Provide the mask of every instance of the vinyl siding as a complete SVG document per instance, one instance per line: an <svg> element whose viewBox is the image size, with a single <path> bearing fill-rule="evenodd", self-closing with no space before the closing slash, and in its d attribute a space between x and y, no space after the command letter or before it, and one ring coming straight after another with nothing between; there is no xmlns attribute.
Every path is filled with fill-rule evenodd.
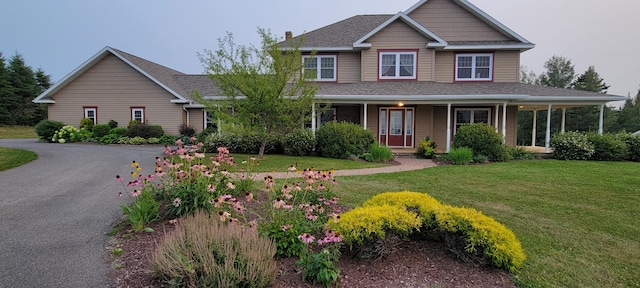
<svg viewBox="0 0 640 288"><path fill-rule="evenodd" d="M370 49L362 50L362 81L378 81L378 50L411 50L418 51L417 73L418 81L432 81L432 55L433 51L425 48L428 41L427 38L400 20L392 23L366 41L373 45Z"/></svg>
<svg viewBox="0 0 640 288"><path fill-rule="evenodd" d="M360 53L342 53L338 54L338 58L337 63L338 67L337 71L338 81L340 83L353 83L360 82L361 78L361 72Z"/></svg>
<svg viewBox="0 0 640 288"><path fill-rule="evenodd" d="M447 115L447 106L433 106L433 132L430 138L438 144L436 151L440 152L446 152L446 137L447 127L446 123ZM452 119L453 121L453 114Z"/></svg>
<svg viewBox="0 0 640 288"><path fill-rule="evenodd" d="M455 59L454 52L436 52L435 63L435 81L437 82L450 83L454 81L454 74L455 66L454 68L455 63L454 59Z"/></svg>
<svg viewBox="0 0 640 288"><path fill-rule="evenodd" d="M508 38L469 12L452 1L448 0L429 0L423 5L410 13L409 16L446 41L496 41L509 40Z"/></svg>
<svg viewBox="0 0 640 288"><path fill-rule="evenodd" d="M78 126L80 121L84 116L83 107L97 107L98 113L98 123L107 123L110 119L118 122L120 127L126 127L131 119L131 112L130 107L145 107L144 114L147 123L162 126L166 134L178 134L178 127L181 123L183 112L181 105L170 103L175 97L159 86L132 68L113 55L109 55L81 75L62 89L52 97L57 102L48 106L49 119L63 122L71 125Z"/></svg>
<svg viewBox="0 0 640 288"><path fill-rule="evenodd" d="M190 126L194 128L196 132L199 132L203 130L204 124L204 110L202 109L188 109L189 113L189 120L188 122Z"/></svg>
<svg viewBox="0 0 640 288"><path fill-rule="evenodd" d="M414 147L417 147L420 142L420 140L425 139L426 136L432 137L433 131L433 106L429 105L418 105L415 109L415 132Z"/></svg>
<svg viewBox="0 0 640 288"><path fill-rule="evenodd" d="M519 66L520 51L496 51L494 54L494 82L519 82Z"/></svg>

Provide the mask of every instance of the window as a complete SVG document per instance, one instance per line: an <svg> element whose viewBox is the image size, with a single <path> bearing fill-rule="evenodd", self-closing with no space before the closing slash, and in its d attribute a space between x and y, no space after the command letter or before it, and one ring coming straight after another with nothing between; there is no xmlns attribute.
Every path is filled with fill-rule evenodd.
<svg viewBox="0 0 640 288"><path fill-rule="evenodd" d="M456 131L461 126L465 124L479 123L483 123L489 125L490 125L490 108L475 108L469 109L465 108L463 109L455 109L455 127Z"/></svg>
<svg viewBox="0 0 640 288"><path fill-rule="evenodd" d="M386 135L387 119L386 121L387 110L385 109L381 109L379 113L380 129L380 135Z"/></svg>
<svg viewBox="0 0 640 288"><path fill-rule="evenodd" d="M391 110L389 114L390 122L389 127L390 135L402 135L403 126L402 128L403 121L402 116L403 118L403 112L405 111L397 110Z"/></svg>
<svg viewBox="0 0 640 288"><path fill-rule="evenodd" d="M137 120L141 123L144 123L145 116L144 113L144 107L132 107L131 110L131 120Z"/></svg>
<svg viewBox="0 0 640 288"><path fill-rule="evenodd" d="M380 52L379 57L379 79L416 79L416 62L417 52Z"/></svg>
<svg viewBox="0 0 640 288"><path fill-rule="evenodd" d="M492 72L493 60L493 54L456 54L456 73L455 80L460 81L488 81L492 80L493 70Z"/></svg>
<svg viewBox="0 0 640 288"><path fill-rule="evenodd" d="M412 135L413 121L413 110L408 109L406 110L405 129L405 135Z"/></svg>
<svg viewBox="0 0 640 288"><path fill-rule="evenodd" d="M95 107L84 107L84 118L88 118L92 119L94 124L97 124L97 108Z"/></svg>
<svg viewBox="0 0 640 288"><path fill-rule="evenodd" d="M336 55L317 55L315 56L303 56L304 66L304 78L306 79L318 81L336 81Z"/></svg>
<svg viewBox="0 0 640 288"><path fill-rule="evenodd" d="M213 114L208 112L205 109L204 114L204 127L205 129L211 127L216 128L217 126L213 118Z"/></svg>

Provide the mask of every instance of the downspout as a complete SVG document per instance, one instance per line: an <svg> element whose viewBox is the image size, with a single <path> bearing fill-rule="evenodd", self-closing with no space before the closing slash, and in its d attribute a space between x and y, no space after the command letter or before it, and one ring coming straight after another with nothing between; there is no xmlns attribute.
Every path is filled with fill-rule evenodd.
<svg viewBox="0 0 640 288"><path fill-rule="evenodd" d="M185 104L183 105L183 109L186 113L186 124L188 128L190 125L190 113L186 107L187 105L191 105L192 103L192 101L190 101L189 104Z"/></svg>

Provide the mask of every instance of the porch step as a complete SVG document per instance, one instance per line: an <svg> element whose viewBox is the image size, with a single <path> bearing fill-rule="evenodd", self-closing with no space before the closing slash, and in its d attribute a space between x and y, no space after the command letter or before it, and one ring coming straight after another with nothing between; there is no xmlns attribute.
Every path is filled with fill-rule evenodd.
<svg viewBox="0 0 640 288"><path fill-rule="evenodd" d="M392 152L394 156L394 158L417 158L415 154L415 149L410 149L412 150L406 149L401 149L399 150L392 150Z"/></svg>

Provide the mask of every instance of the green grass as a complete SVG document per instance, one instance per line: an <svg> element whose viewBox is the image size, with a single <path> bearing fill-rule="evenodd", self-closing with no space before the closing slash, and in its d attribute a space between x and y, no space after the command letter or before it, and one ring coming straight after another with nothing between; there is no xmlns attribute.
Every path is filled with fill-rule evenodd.
<svg viewBox="0 0 640 288"><path fill-rule="evenodd" d="M524 266L514 278L520 287L640 287L640 173L640 163L538 160L467 166L445 166L409 172L363 176L340 177L337 191L343 204L357 206L370 197L382 192L405 190L427 193L448 204L477 208L506 225L515 232L522 243L528 257Z"/></svg>
<svg viewBox="0 0 640 288"><path fill-rule="evenodd" d="M361 161L327 158L322 157L275 155L264 155L263 159L255 159L258 164L254 166L252 172L286 172L291 165L295 165L298 170L312 167L318 170L323 170L338 169L342 170L349 169L356 169L380 167L386 166L389 164L376 163L372 163ZM250 157L255 157L254 155L240 154L231 154L234 156L234 160L238 163L238 167L242 167L241 163L244 159L251 163ZM207 154L207 158L216 155L214 154Z"/></svg>
<svg viewBox="0 0 640 288"><path fill-rule="evenodd" d="M0 126L0 139L26 138L38 138L38 136L36 135L34 127L28 126Z"/></svg>
<svg viewBox="0 0 640 288"><path fill-rule="evenodd" d="M38 157L36 153L29 151L20 149L2 148L0 146L0 171L7 170L27 163L34 160Z"/></svg>

